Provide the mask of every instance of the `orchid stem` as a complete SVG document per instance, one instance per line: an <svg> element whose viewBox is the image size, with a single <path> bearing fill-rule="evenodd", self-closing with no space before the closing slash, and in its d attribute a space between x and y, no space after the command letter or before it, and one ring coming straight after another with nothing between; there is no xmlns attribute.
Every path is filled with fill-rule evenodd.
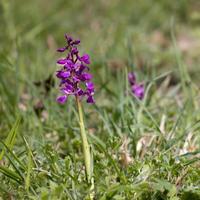
<svg viewBox="0 0 200 200"><path fill-rule="evenodd" d="M86 176L87 182L91 185L90 190L90 192L89 199L92 200L94 199L94 180L92 176L93 170L92 168L93 164L90 148L88 141L86 132L83 117L83 113L81 103L78 97L76 95L76 101L78 109L79 118L79 122L81 135L82 143L84 158L85 166Z"/></svg>

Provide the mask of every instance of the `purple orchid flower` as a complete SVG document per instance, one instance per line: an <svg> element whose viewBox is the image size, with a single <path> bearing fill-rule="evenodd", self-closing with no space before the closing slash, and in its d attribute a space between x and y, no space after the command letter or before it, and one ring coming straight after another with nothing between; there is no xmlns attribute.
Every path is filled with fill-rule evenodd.
<svg viewBox="0 0 200 200"><path fill-rule="evenodd" d="M136 77L134 73L132 72L128 74L128 78L131 88L131 90L133 94L134 95L141 100L144 98L145 91L144 86L145 85L136 83Z"/></svg>
<svg viewBox="0 0 200 200"><path fill-rule="evenodd" d="M79 55L79 51L77 47L80 43L80 40L75 40L71 37L66 34L65 33L66 42L66 46L58 49L57 51L60 52L64 52L68 49L68 52L65 58L60 58L57 62L57 64L61 65L63 67L61 69L57 71L56 75L59 80L60 78L60 90L62 94L62 95L57 98L57 101L62 104L64 104L67 100L68 96L71 95L78 96L81 100L85 95L87 98L87 103L95 103L94 96L93 98L94 92L94 84L91 82L92 76L89 72L90 57L87 53L82 56Z"/></svg>

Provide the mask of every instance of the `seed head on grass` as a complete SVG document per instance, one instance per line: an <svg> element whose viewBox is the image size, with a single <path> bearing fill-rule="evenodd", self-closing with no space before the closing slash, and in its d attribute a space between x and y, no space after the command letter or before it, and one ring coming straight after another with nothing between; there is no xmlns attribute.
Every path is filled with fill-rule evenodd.
<svg viewBox="0 0 200 200"><path fill-rule="evenodd" d="M144 89L144 85L140 83L137 83L136 81L136 77L134 73L132 72L131 71L128 75L129 85L130 83L131 89L131 90L133 94L134 95L141 100L144 98L144 91L145 93Z"/></svg>
<svg viewBox="0 0 200 200"><path fill-rule="evenodd" d="M93 103L95 102L93 97L94 93L94 85L92 81L91 82L92 76L88 71L90 70L88 65L90 64L90 58L88 54L83 54L85 55L80 56L79 51L77 47L80 43L80 40L75 40L71 37L65 34L66 44L64 47L58 49L57 51L62 53L63 52L67 51L67 53L66 57L62 58L60 58L57 62L57 64L61 65L63 67L61 69L57 71L56 75L60 80L60 90L62 94L62 95L57 98L57 101L63 105L66 101L69 95L73 95L80 98L81 99L86 96L87 100L87 103Z"/></svg>

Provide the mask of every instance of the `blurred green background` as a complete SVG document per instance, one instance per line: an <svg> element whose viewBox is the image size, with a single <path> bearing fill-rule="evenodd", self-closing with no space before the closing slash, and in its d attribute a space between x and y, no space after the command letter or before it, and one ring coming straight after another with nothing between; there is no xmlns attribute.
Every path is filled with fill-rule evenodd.
<svg viewBox="0 0 200 200"><path fill-rule="evenodd" d="M55 63L60 56L56 51L57 48L63 46L65 33L71 34L73 37L81 39L81 51L90 54L92 63L91 68L95 78L97 105L109 107L111 111L114 106L113 101L116 102L116 96L122 97L124 93L123 85L121 81L125 70L137 72L140 81L147 83L163 73L167 72L171 73L169 86L179 84L181 75L178 66L185 66L182 68L188 72L194 82L198 83L200 68L199 64L200 62L199 52L200 48L200 17L199 10L200 6L198 1L192 0L167 1L163 0L155 1L151 0L138 2L133 0L119 1L121 0L102 0L90 2L86 1L68 1L60 0L54 1L38 0L32 1L16 0L1 0L0 7L0 79L1 83L0 92L1 96L0 100L1 104L0 111L1 127L3 132L13 123L20 106L22 111L28 108L32 109L39 106L43 107L43 100L47 100L45 92L45 83L51 75L54 77L54 73L58 68ZM59 92L54 88L49 101L53 103L47 106L58 108L53 102ZM52 113L56 112L51 108Z"/></svg>
<svg viewBox="0 0 200 200"><path fill-rule="evenodd" d="M161 73L172 70L173 72L172 84L179 81L177 62L177 54L181 56L182 61L191 75L193 80L198 80L198 74L200 71L199 61L200 37L200 26L199 1L191 0L168 1L164 0L154 1L152 0L144 1L124 0L126 1L114 0L107 1L103 0L90 2L86 1L68 1L60 0L54 1L38 0L32 1L16 0L1 0L0 7L0 56L1 62L0 66L1 92L7 90L8 94L13 95L12 101L17 100L24 90L33 86L33 82L47 79L58 68L55 64L56 60L59 56L56 52L57 47L63 46L64 42L64 33L67 33L82 40L81 50L91 55L92 65L92 72L96 75L95 80L98 88L101 88L102 84L107 85L109 90L114 92L116 73L120 73L126 67L130 70L138 71L141 75L141 79L149 80ZM3 113L9 107L6 103L6 97L2 97L1 101L6 104ZM172 42L172 35L175 35L175 42L178 48L175 48ZM9 88L3 88L3 85L9 85Z"/></svg>
<svg viewBox="0 0 200 200"><path fill-rule="evenodd" d="M41 179L40 174L36 171L31 172L33 194L38 193L44 189L44 194L53 182L56 189L60 187L60 183L66 178L63 188L73 189L73 184L77 184L77 199L81 198L87 184L82 182L74 183L68 175L67 163L75 167L70 169L72 174L81 174L81 180L84 180L84 173L78 171L82 163L82 157L80 137L76 111L72 98L63 106L58 105L55 100L58 94L58 83L55 79L55 71L60 68L56 65L56 61L61 55L55 50L65 44L64 35L66 33L81 40L80 52L91 54L91 69L94 79L96 90L95 97L97 105L91 106L84 104L85 116L88 132L95 135L103 141L98 149L94 141L95 169L95 178L98 195L104 194L113 183L118 184L118 175L113 168L113 163L126 179L124 186L138 180L145 184L140 189L149 192L146 184L150 185L154 179L147 180L140 177L144 165L148 173L153 175L157 178L164 178L173 184L172 191L173 195L174 188L180 172L186 177L183 184L187 190L193 190L198 182L199 169L198 165L191 165L197 161L191 155L181 158L182 162L176 163L174 156L199 149L198 125L200 113L199 88L200 60L200 1L196 0L98 0L89 1L67 0L0 0L0 138L4 140L19 115L22 117L14 150L19 159L26 163L30 162L29 152L22 136L26 138L33 152L35 161L42 170L46 170L51 174L52 178ZM145 83L147 99L140 103L127 94L127 71L134 71L137 75L138 82ZM130 139L130 156L135 158L134 163L128 170L121 170L118 158L121 146L125 140L124 135ZM1 175L2 185L15 195L15 191L22 191L21 198L27 191L20 184L13 182ZM144 148L145 153L136 153L136 145L144 135L144 139L153 138L150 146ZM160 190L158 181L155 191ZM138 178L133 180L132 173ZM102 177L106 177L106 182L102 181ZM189 145L188 150L184 145L189 143ZM6 188L8 180L10 189ZM165 129L164 134L159 128ZM23 177L28 173L24 170ZM55 162L59 170L55 167Z"/></svg>
<svg viewBox="0 0 200 200"><path fill-rule="evenodd" d="M169 86L179 85L181 76L179 66L188 72L194 82L198 83L200 68L199 64L200 62L199 52L200 48L200 17L199 10L200 6L198 1L192 0L167 1L163 0L155 1L151 0L138 2L133 0L119 1L121 0L78 1L66 1L62 0L52 1L41 0L29 1L21 0L13 1L1 0L0 5L0 91L0 112L1 128L3 133L8 129L16 118L17 113L23 113L28 110L28 115L31 121L30 113L39 112L45 107L52 116L58 115L55 119L53 117L48 120L58 120L59 116L58 113L71 108L71 104L61 109L54 101L58 93L57 82L50 95L46 93L45 85L51 75L54 78L55 71L59 68L56 64L56 60L61 56L56 51L57 47L62 47L64 43L64 34L67 33L81 40L81 51L90 54L92 63L91 67L96 87L96 94L97 106L105 107L110 113L117 103L123 98L124 90L122 82L123 76L126 70L137 72L139 81L147 83L163 73L170 73ZM166 99L163 94L158 98ZM168 97L166 101L172 101ZM160 103L161 108L164 104ZM159 88L159 80L157 83Z"/></svg>

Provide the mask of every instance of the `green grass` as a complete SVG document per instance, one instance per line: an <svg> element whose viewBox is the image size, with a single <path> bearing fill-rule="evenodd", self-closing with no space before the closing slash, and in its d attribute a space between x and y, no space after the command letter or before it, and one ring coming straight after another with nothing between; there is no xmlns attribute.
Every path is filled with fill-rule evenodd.
<svg viewBox="0 0 200 200"><path fill-rule="evenodd" d="M73 97L63 106L57 104L55 100L58 94L58 82L50 91L46 91L48 76L53 75L58 68L55 63L59 56L56 52L56 48L62 46L64 41L63 37L64 33L69 33L74 36L81 39L81 51L89 53L92 61L91 68L94 78L96 89L95 97L96 101L95 105L84 104L84 115L94 159L94 174L96 199L105 200L111 199L116 200L130 199L143 200L179 200L200 200L200 97L199 88L200 59L198 53L200 49L200 29L198 25L200 18L198 11L199 3L193 0L167 1L137 1L133 0L119 1L112 0L108 1L96 0L89 3L85 1L49 1L1 0L0 5L0 138L0 199L63 199L80 200L86 197L90 189L85 178L84 163L76 106ZM129 88L127 81L127 74L130 70L136 72L138 80L145 83L146 93L143 101L139 101L131 95L126 95Z"/></svg>

